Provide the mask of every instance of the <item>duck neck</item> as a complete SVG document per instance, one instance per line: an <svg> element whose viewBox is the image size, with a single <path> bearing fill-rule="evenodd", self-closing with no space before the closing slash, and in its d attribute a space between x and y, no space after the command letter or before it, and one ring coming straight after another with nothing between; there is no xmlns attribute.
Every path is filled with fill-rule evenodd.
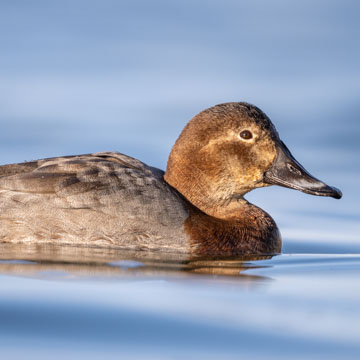
<svg viewBox="0 0 360 360"><path fill-rule="evenodd" d="M244 254L272 254L281 252L281 237L275 221L263 210L245 200L241 194L234 195L230 186L217 187L214 183L204 178L204 174L193 168L191 172L181 171L172 172L173 168L168 169L164 176L165 180L188 200L189 215L184 224L185 231L189 237L193 249L192 253L196 255L212 255L221 254L225 256ZM189 173L192 177L186 177Z"/></svg>
<svg viewBox="0 0 360 360"><path fill-rule="evenodd" d="M220 177L220 181L214 181L214 179L209 179L207 175L198 168L191 166L190 169L182 164L181 169L179 165L181 162L174 161L168 168L164 176L165 181L183 195L188 201L207 215L220 219L231 219L236 218L238 214L248 202L241 196L247 192L234 194L234 190L231 183L226 181Z"/></svg>

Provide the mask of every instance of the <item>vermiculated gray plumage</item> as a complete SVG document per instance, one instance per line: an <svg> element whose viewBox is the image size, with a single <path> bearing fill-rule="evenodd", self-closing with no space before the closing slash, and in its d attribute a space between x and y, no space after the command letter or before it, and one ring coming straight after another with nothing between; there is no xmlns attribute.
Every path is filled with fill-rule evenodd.
<svg viewBox="0 0 360 360"><path fill-rule="evenodd" d="M188 211L178 193L163 181L163 171L146 165L138 160L116 152L101 153L61 157L8 165L0 166L0 242L47 242L63 244L75 244L115 246L138 249L160 249L185 250L187 246L183 232L183 224L188 215Z"/></svg>

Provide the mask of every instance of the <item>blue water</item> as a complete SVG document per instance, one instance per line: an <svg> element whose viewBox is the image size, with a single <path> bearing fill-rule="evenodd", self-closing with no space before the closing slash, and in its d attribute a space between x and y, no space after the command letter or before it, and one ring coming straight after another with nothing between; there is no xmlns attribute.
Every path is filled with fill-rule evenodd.
<svg viewBox="0 0 360 360"><path fill-rule="evenodd" d="M0 2L0 163L7 163L60 155L115 150L134 156L151 165L164 168L171 146L187 121L204 108L226 101L248 101L261 107L274 122L283 140L298 160L315 176L341 189L344 195L341 200L315 197L275 186L254 191L246 197L271 214L280 228L283 238L283 255L264 260L250 259L192 262L96 249L36 248L0 246L0 348L3 359L89 358L164 359L205 358L304 359L357 359L360 352L360 282L360 209L359 205L360 97L360 4L356 1L263 1L151 1L69 0L55 1L35 0Z"/></svg>
<svg viewBox="0 0 360 360"><path fill-rule="evenodd" d="M152 358L156 359L211 358L239 358L284 359L293 358L356 359L360 350L360 314L358 308L360 297L360 255L293 255L285 254L268 260L226 261L207 261L179 264L175 262L114 260L117 255L113 252L110 257L113 261L105 262L109 254L99 254L89 262L90 251L79 258L77 264L69 260L60 263L58 259L46 262L0 262L1 277L0 304L0 347L7 358L74 358L78 356L91 359L105 358Z"/></svg>

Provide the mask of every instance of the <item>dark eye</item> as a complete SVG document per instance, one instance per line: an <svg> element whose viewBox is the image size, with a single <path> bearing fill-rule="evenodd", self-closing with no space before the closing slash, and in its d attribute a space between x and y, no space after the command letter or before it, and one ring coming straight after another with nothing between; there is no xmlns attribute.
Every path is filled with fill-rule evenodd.
<svg viewBox="0 0 360 360"><path fill-rule="evenodd" d="M245 130L241 132L240 135L241 138L247 140L251 139L253 137L252 133L248 130Z"/></svg>

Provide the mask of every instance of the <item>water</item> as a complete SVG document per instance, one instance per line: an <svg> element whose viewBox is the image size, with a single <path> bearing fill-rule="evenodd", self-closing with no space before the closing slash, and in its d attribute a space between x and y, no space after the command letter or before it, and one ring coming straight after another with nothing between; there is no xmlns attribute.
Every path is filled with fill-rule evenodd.
<svg viewBox="0 0 360 360"><path fill-rule="evenodd" d="M1 281L0 298L0 344L7 357L59 358L80 356L91 359L105 357L148 358L236 358L240 356L269 359L276 358L356 358L359 351L360 319L358 308L360 297L360 255L304 255L286 254L267 259L200 260L189 261L152 254L127 253L114 250L17 246L2 246L1 258L14 260L0 260Z"/></svg>
<svg viewBox="0 0 360 360"><path fill-rule="evenodd" d="M202 109L220 102L243 100L259 105L274 122L283 140L302 164L317 177L340 188L345 196L340 200L315 197L279 187L258 189L246 197L270 213L277 222L283 237L283 254L272 258L201 259L191 260L168 255L136 253L102 249L38 247L0 245L0 351L5 359L119 358L134 359L233 358L276 359L357 359L360 348L359 274L360 270L359 143L360 46L359 3L355 1L259 1L120 1L35 1L30 2L14 1L0 3L0 163L6 163L59 155L117 150L164 169L170 148L187 120Z"/></svg>

